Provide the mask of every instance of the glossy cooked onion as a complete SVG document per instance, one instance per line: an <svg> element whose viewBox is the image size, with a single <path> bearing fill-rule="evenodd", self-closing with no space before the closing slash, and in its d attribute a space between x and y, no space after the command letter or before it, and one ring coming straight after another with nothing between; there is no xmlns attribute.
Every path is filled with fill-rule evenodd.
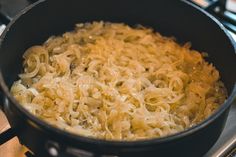
<svg viewBox="0 0 236 157"><path fill-rule="evenodd" d="M53 125L70 132L81 135L109 140L134 140L150 138L161 137L179 132L196 124L205 119L215 111L226 99L226 91L222 82L219 81L219 73L213 65L206 62L200 52L190 49L190 44L186 44L182 46L176 43L173 39L162 36L151 29L141 26L134 28L121 23L115 23L93 22L94 23L77 24L74 31L65 33L61 36L54 36L49 38L44 44L29 48L24 54L23 73L18 76L21 78L12 85L11 92L13 95L29 112Z"/></svg>

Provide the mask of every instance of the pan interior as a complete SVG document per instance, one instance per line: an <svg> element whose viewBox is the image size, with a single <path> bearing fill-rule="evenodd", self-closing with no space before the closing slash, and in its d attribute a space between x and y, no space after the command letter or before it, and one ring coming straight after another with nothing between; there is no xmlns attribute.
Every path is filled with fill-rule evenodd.
<svg viewBox="0 0 236 157"><path fill-rule="evenodd" d="M73 0L69 3L65 0L61 0L56 3L51 0L38 4L33 10L31 10L24 14L17 20L12 22L12 25L8 31L6 36L2 43L0 57L0 63L3 75L9 88L15 79L16 81L17 75L22 69L22 56L25 50L31 46L34 45L40 44L52 35L62 34L73 29L76 23L96 21L122 22L131 25L140 24L153 28L157 31L166 36L175 37L179 43L191 42L194 49L204 52L208 52L209 56L208 60L214 64L220 72L221 77L229 93L231 92L236 76L231 67L236 67L234 49L229 39L222 30L215 22L192 7L188 6L184 2L165 0L157 2L153 0L147 3L143 0L137 2L133 0L129 1L122 1L112 2L108 0L104 0L98 2L90 0L84 1Z"/></svg>
<svg viewBox="0 0 236 157"><path fill-rule="evenodd" d="M200 12L181 1L164 0L160 1L151 0L148 4L143 0L137 1L133 0L127 1L112 1L107 0L99 1L88 0L84 1L76 0L71 0L69 3L65 0L61 0L56 3L52 0L48 0L39 4L35 7L26 13L22 13L21 17L11 22L11 27L8 27L8 31L1 45L0 64L4 79L8 87L11 87L12 83L18 79L18 75L22 69L22 56L26 49L33 45L41 44L49 37L53 35L58 35L73 29L76 23L97 21L122 22L133 26L137 24L141 24L148 27L152 27L163 35L176 38L178 43L182 44L190 41L193 48L202 52L207 52L209 55L208 61L213 63L220 72L221 78L225 85L229 94L232 92L236 78L236 73L231 69L236 66L234 49L231 42L222 29L212 20L201 12Z"/></svg>

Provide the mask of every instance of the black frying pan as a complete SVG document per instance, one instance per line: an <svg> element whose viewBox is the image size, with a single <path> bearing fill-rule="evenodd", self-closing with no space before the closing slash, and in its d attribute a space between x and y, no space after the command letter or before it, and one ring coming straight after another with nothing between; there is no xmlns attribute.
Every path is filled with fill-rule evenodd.
<svg viewBox="0 0 236 157"><path fill-rule="evenodd" d="M12 128L8 130L0 136L0 144L15 135L19 137L20 142L26 146L37 155L41 157L52 156L78 156L82 157L99 156L108 157L108 155L130 157L134 156L143 157L159 157L175 156L182 157L186 156L191 157L195 156L199 157L206 153L216 141L223 130L230 106L236 93L236 89L235 85L236 79L236 64L235 45L223 26L214 18L197 7L185 1L161 0L101 0L97 1L93 0L43 0L30 6L23 11L9 24L1 37L0 56L0 82L2 90L4 105L2 106ZM17 77L21 70L23 52L32 45L39 44L46 40L49 36L54 35L61 34L66 31L72 30L75 24L79 22L83 22L99 21L122 22L130 25L141 24L145 26L149 26L166 36L174 36L180 44L191 41L194 49L205 52L209 54L208 60L214 64L220 72L221 78L225 85L229 93L229 97L219 110L203 122L198 125L177 134L166 137L148 140L129 142L120 142L100 140L78 136L63 131L53 127L38 119L30 114L18 104L9 92L9 88Z"/></svg>

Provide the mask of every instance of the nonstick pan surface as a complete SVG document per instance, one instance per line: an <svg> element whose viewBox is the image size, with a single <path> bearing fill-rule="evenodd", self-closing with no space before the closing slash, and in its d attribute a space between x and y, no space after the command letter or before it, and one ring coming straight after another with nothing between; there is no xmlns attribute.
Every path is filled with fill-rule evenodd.
<svg viewBox="0 0 236 157"><path fill-rule="evenodd" d="M118 1L102 0L98 1L88 0L42 0L30 6L23 11L12 20L1 37L0 58L0 81L4 103L3 108L12 127L11 131L19 138L21 143L25 145L38 156L53 156L50 151L52 148L56 150L60 156L100 156L104 155L123 156L131 157L132 156L182 156L201 156L208 151L218 138L224 127L230 106L236 93L235 83L236 81L236 75L235 70L236 64L235 45L223 26L213 17L186 1L158 0L160 1L152 0L147 1L123 0ZM31 46L43 43L46 39L52 35L57 35L72 30L76 23L98 21L100 20L112 22L122 22L132 26L139 24L153 28L157 31L166 36L175 37L180 44L191 42L193 48L209 54L208 61L213 63L220 72L221 78L225 85L229 93L229 97L219 110L203 122L180 133L166 137L148 140L136 141L131 142L125 141L107 141L83 137L66 132L53 127L33 116L20 106L15 100L9 92L9 88L17 78L22 69L22 56L24 51Z"/></svg>

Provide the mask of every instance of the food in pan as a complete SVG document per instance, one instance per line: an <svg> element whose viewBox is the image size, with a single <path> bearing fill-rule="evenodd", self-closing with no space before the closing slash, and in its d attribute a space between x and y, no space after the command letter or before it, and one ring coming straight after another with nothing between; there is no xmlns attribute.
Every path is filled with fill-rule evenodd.
<svg viewBox="0 0 236 157"><path fill-rule="evenodd" d="M190 48L190 44L180 45L176 43L174 39L165 37L155 32L151 29L140 26L133 28L127 25L120 23L95 22L91 23L77 24L74 31L65 33L61 36L54 36L49 38L44 44L31 47L24 53L23 72L18 76L21 78L12 85L11 92L18 102L26 108L29 112L55 126L70 132L84 136L110 140L133 140L146 139L167 136L184 130L201 122L214 112L225 100L227 96L226 90L223 84L219 79L219 73L215 67L204 60L205 53L201 53Z"/></svg>

